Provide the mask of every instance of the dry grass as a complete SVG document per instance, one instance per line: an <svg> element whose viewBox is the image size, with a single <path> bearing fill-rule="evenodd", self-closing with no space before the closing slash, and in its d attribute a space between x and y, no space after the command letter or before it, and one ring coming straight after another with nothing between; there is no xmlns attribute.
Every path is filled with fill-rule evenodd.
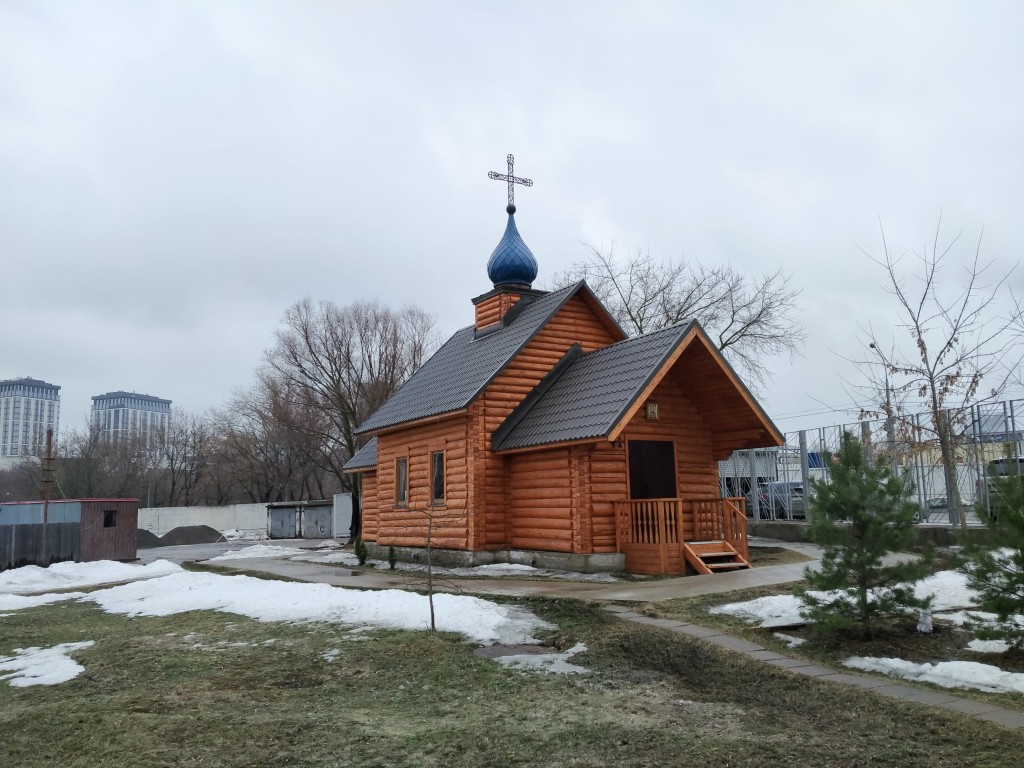
<svg viewBox="0 0 1024 768"><path fill-rule="evenodd" d="M795 550L784 547L774 546L750 546L748 559L752 567L761 567L803 562L808 562L814 559Z"/></svg>
<svg viewBox="0 0 1024 768"><path fill-rule="evenodd" d="M506 669L479 657L458 636L396 631L354 633L344 626L266 624L214 612L197 612L164 618L130 618L104 614L93 604L67 603L27 610L3 618L0 655L19 647L92 639L96 647L75 655L87 672L60 687L14 689L0 683L0 765L131 768L151 766L663 766L909 766L1018 766L1024 736L919 706L880 699L866 692L799 677L658 629L623 622L594 607L571 600L531 599L517 601L558 624L562 641L584 640L590 649L573 660L594 670L586 677L555 677ZM322 657L333 649L340 652L333 662Z"/></svg>
<svg viewBox="0 0 1024 768"><path fill-rule="evenodd" d="M843 671L843 661L851 656L898 658L917 663L930 663L953 660L969 661L995 665L1007 671L1024 672L1024 655L1011 653L998 655L969 651L966 646L975 635L963 629L936 620L932 634L922 634L916 631L916 620L896 621L880 628L871 639L865 640L854 634L830 635L812 626L778 629L761 629L739 618L707 612L710 607L728 602L741 602L771 595L791 593L791 586L769 586L721 595L711 595L646 604L640 610L651 616L688 621L728 632L789 656L811 660ZM997 694L965 689L952 690L900 680L904 684L945 692L1024 712L1024 694ZM775 637L776 632L803 639L806 643L792 649L782 640Z"/></svg>

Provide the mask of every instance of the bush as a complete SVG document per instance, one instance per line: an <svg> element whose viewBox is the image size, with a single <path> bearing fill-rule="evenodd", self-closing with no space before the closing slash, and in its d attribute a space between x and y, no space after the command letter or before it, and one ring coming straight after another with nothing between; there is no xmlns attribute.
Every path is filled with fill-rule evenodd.
<svg viewBox="0 0 1024 768"><path fill-rule="evenodd" d="M365 544L360 537L355 539L353 548L359 565L361 566L365 565L368 556L368 552Z"/></svg>
<svg viewBox="0 0 1024 768"><path fill-rule="evenodd" d="M397 562L397 555L394 545L389 546L388 556L389 570L395 570Z"/></svg>
<svg viewBox="0 0 1024 768"><path fill-rule="evenodd" d="M814 496L810 504L812 515L810 539L824 549L820 571L805 570L805 577L810 587L827 594L814 596L804 589L796 591L806 604L801 613L827 631L858 630L863 638L870 638L879 620L904 616L930 605L931 599L919 599L914 594L913 583L927 575L931 557L883 566L883 558L890 553L908 549L914 542L917 507L911 498L912 484L896 475L888 466L884 456L870 462L858 440L851 433L844 433L840 450L833 458L831 483L813 482Z"/></svg>

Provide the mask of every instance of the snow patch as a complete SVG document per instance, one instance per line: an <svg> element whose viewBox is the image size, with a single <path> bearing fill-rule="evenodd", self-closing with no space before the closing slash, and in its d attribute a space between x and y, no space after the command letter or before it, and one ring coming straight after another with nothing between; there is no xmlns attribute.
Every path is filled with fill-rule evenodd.
<svg viewBox="0 0 1024 768"><path fill-rule="evenodd" d="M8 680L12 687L25 687L37 685L56 685L73 679L84 671L84 667L69 657L70 652L93 647L94 640L74 643L66 643L47 648L34 647L13 649L16 655L11 657L0 656L0 680Z"/></svg>
<svg viewBox="0 0 1024 768"><path fill-rule="evenodd" d="M39 595L24 596L18 595L6 595L0 594L0 610L8 611L25 609L79 598L87 594L83 592L68 592L66 593L50 593Z"/></svg>
<svg viewBox="0 0 1024 768"><path fill-rule="evenodd" d="M795 648L807 643L806 639L790 635L783 633L777 632L772 635L782 641L790 648Z"/></svg>
<svg viewBox="0 0 1024 768"><path fill-rule="evenodd" d="M915 595L920 598L933 597L931 609L934 611L944 611L976 605L979 596L977 592L967 587L967 576L957 571L948 570L939 572L920 581L915 583L914 588Z"/></svg>
<svg viewBox="0 0 1024 768"><path fill-rule="evenodd" d="M750 623L759 622L759 626L765 628L795 626L801 626L808 622L799 614L803 602L794 595L774 595L743 602L726 604L710 607L709 613L730 615L745 619Z"/></svg>
<svg viewBox="0 0 1024 768"><path fill-rule="evenodd" d="M802 600L794 595L775 595L743 602L726 604L712 607L708 612L730 615L745 619L751 623L757 622L760 627L766 628L804 625L808 623L800 614ZM919 597L933 596L932 611L939 611L974 606L978 597L977 593L967 587L966 576L955 571L941 571L915 584L915 594ZM807 594L820 599L830 597L830 593L813 591Z"/></svg>
<svg viewBox="0 0 1024 768"><path fill-rule="evenodd" d="M71 562L55 563L46 568L31 565L0 572L0 593L32 593L159 577L184 570L178 565L162 559L143 565L131 564L105 560L79 563Z"/></svg>
<svg viewBox="0 0 1024 768"><path fill-rule="evenodd" d="M261 534L254 531L242 531L235 529L229 529L220 532L227 541L255 541L261 539Z"/></svg>
<svg viewBox="0 0 1024 768"><path fill-rule="evenodd" d="M81 599L94 602L108 612L136 616L166 616L194 610L214 610L241 615L264 622L297 622L316 621L404 629L421 630L429 627L429 607L427 596L401 590L359 591L319 584L271 581L244 576L226 576L208 573L183 572L161 578L128 584L90 593ZM536 642L533 633L538 630L555 628L524 609L463 595L435 594L434 603L438 630L460 633L479 644Z"/></svg>
<svg viewBox="0 0 1024 768"><path fill-rule="evenodd" d="M292 557L302 554L304 550L298 548L259 544L232 551L210 558L208 562L248 559L262 559Z"/></svg>
<svg viewBox="0 0 1024 768"><path fill-rule="evenodd" d="M1009 650L1009 644L1002 640L987 640L973 639L967 645L967 649L979 653L1003 653Z"/></svg>
<svg viewBox="0 0 1024 768"><path fill-rule="evenodd" d="M845 666L869 672L880 672L893 677L934 684L948 688L967 688L996 693L1024 693L1024 673L1006 672L994 666L975 662L953 661L919 664L894 658L852 657L843 662Z"/></svg>
<svg viewBox="0 0 1024 768"><path fill-rule="evenodd" d="M569 663L568 659L577 654L587 650L587 646L582 643L578 643L565 651L540 654L531 654L499 656L495 659L505 666L521 669L533 670L557 674L588 674L590 670L580 666Z"/></svg>

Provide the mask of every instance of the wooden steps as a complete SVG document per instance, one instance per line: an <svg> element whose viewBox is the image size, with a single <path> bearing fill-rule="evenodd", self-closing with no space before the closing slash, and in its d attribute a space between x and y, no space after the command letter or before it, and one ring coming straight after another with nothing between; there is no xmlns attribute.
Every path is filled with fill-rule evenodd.
<svg viewBox="0 0 1024 768"><path fill-rule="evenodd" d="M729 543L725 541L696 541L683 543L684 554L686 562L700 574L709 574L741 569L750 568L750 563Z"/></svg>

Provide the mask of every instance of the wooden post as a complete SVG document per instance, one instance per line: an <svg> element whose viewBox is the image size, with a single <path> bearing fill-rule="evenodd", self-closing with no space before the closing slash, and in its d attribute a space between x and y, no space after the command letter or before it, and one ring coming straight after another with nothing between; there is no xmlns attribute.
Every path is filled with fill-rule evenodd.
<svg viewBox="0 0 1024 768"><path fill-rule="evenodd" d="M667 572L667 549L665 519L665 510L663 501L656 501L655 506L657 514L659 549L661 568L662 573Z"/></svg>
<svg viewBox="0 0 1024 768"><path fill-rule="evenodd" d="M683 503L681 498L674 499L674 507L676 519L676 528L677 532L679 556L683 574L685 575L686 569L685 550L685 534L683 526L684 524L682 510Z"/></svg>

